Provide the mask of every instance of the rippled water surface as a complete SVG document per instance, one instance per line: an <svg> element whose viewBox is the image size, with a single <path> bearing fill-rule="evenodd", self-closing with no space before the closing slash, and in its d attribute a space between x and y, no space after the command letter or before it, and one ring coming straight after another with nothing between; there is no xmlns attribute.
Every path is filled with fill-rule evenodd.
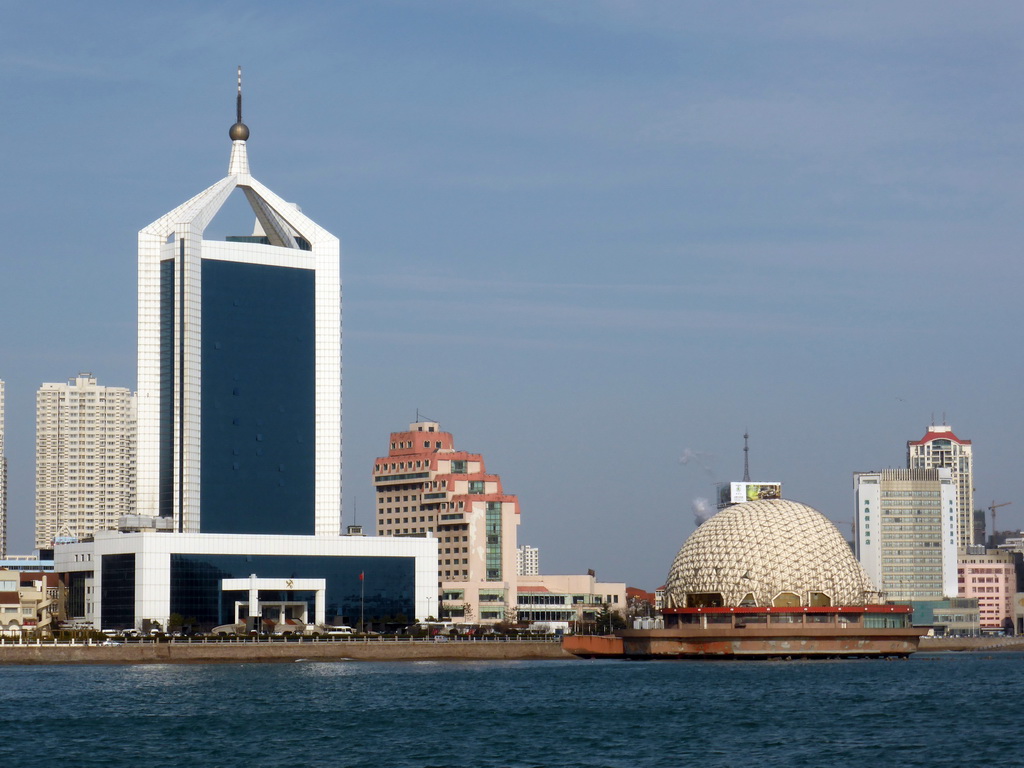
<svg viewBox="0 0 1024 768"><path fill-rule="evenodd" d="M673 662L574 661L506 662L311 663L211 665L0 667L0 765L7 766L358 766L690 766L712 768L723 766L943 766L1022 765L1019 745L1024 696L1024 655L920 654L907 661Z"/></svg>

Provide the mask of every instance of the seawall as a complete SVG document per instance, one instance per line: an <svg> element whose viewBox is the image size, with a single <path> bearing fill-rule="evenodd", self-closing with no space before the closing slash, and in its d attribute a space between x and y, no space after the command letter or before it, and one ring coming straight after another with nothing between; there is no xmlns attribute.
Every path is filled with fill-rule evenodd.
<svg viewBox="0 0 1024 768"><path fill-rule="evenodd" d="M374 641L238 642L202 642L128 643L123 645L26 643L22 644L7 642L0 646L0 664L125 664L293 662L300 660L323 661L512 660L570 659L576 658L563 650L558 642L517 641L442 642Z"/></svg>
<svg viewBox="0 0 1024 768"><path fill-rule="evenodd" d="M174 663L257 663L290 662L301 660L326 661L509 660L572 659L579 658L564 650L559 642L529 641L472 641L446 642L370 639L372 640L279 642L253 641L225 642L132 642L121 645L42 643L27 642L23 644L6 640L0 643L0 664L151 664ZM919 652L954 651L966 652L1024 651L1024 638L938 638L922 637ZM576 640L591 642L609 641L614 638L581 638Z"/></svg>
<svg viewBox="0 0 1024 768"><path fill-rule="evenodd" d="M1007 651L1024 651L1024 637L967 637L963 638L949 637L933 637L923 636L920 641L919 652L933 652L946 651L969 652Z"/></svg>

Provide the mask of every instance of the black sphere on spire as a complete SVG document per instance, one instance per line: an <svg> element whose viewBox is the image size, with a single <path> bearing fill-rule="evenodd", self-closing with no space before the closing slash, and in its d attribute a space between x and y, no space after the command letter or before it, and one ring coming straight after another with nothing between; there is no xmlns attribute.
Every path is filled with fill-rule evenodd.
<svg viewBox="0 0 1024 768"><path fill-rule="evenodd" d="M229 131L229 135L232 141L245 141L249 138L250 132L248 127L243 123L239 121L232 125Z"/></svg>

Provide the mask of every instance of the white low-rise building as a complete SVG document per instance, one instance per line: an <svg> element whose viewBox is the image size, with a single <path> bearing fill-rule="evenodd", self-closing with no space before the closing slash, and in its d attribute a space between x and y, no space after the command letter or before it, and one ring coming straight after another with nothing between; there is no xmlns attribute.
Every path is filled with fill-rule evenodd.
<svg viewBox="0 0 1024 768"><path fill-rule="evenodd" d="M568 629L579 623L595 623L606 608L609 613L625 614L627 608L626 587L625 582L598 582L593 574L573 575L536 575L519 577L516 613L518 623L544 624L553 628Z"/></svg>
<svg viewBox="0 0 1024 768"><path fill-rule="evenodd" d="M65 620L77 625L90 625L97 629L144 629L147 622L165 627L174 613L206 629L236 621L240 605L251 612L250 580L254 577L259 602L303 604L310 623L385 625L426 617L432 608L429 598L436 594L437 548L434 539L402 538L184 534L144 531L128 533L99 532L92 541L60 545L55 548L55 570L62 575L67 591Z"/></svg>

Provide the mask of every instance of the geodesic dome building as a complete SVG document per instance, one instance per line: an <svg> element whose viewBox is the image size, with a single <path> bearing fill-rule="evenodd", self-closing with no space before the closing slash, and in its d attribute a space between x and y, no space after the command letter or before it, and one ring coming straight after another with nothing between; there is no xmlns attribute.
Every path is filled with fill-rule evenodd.
<svg viewBox="0 0 1024 768"><path fill-rule="evenodd" d="M704 523L687 539L675 559L666 582L665 603L666 608L686 608L732 606L757 607L860 606L882 602L883 596L872 583L837 527L820 512L806 505L782 498L747 502L727 507Z"/></svg>

